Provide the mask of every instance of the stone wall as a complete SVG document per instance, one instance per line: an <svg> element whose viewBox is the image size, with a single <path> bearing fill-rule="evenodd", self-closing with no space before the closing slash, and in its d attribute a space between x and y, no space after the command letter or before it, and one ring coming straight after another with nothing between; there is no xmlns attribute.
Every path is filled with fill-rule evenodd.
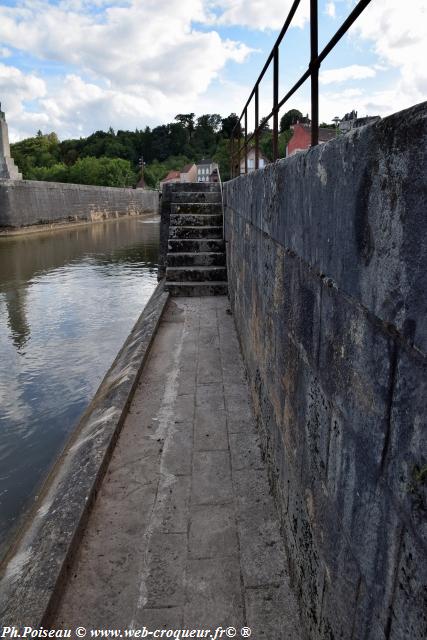
<svg viewBox="0 0 427 640"><path fill-rule="evenodd" d="M90 221L123 215L136 215L150 211L158 211L158 192L149 190L55 183L37 181L15 180L0 181L0 227L16 227L63 222Z"/></svg>
<svg viewBox="0 0 427 640"><path fill-rule="evenodd" d="M426 370L427 328L426 317L427 233L427 102L223 185L231 304L247 368L265 452L269 459L271 479L280 514L295 588L299 596L308 639L317 640L420 640L427 637L427 515Z"/></svg>

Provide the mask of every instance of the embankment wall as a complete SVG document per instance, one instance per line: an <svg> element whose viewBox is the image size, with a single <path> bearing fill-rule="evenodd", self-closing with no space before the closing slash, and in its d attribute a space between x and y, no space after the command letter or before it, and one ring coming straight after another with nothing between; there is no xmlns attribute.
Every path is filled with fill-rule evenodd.
<svg viewBox="0 0 427 640"><path fill-rule="evenodd" d="M22 180L5 180L0 182L0 228L17 228L26 226L64 222L73 222L92 221L125 215L138 215L145 212L152 211L157 212L159 207L158 191L138 189L105 187Z"/></svg>
<svg viewBox="0 0 427 640"><path fill-rule="evenodd" d="M231 304L243 352L290 561L292 577L300 602L308 639L316 640L420 640L427 636L427 532L426 355L427 343L426 302L427 248L427 102L224 184L225 220Z"/></svg>

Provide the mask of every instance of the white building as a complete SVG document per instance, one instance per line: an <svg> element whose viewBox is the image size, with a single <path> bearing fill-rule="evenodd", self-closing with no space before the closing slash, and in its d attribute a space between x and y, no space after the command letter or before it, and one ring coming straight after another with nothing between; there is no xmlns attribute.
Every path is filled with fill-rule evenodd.
<svg viewBox="0 0 427 640"><path fill-rule="evenodd" d="M247 153L247 167L249 173L255 170L255 148L250 148ZM260 169L264 168L267 163L269 162L267 158L263 155L261 151L259 151L258 166L259 170ZM240 161L240 174L245 174L245 159L244 154Z"/></svg>
<svg viewBox="0 0 427 640"><path fill-rule="evenodd" d="M210 159L202 159L197 165L197 182L208 182L212 181L211 176L214 170L214 169L218 170L218 164L214 162Z"/></svg>

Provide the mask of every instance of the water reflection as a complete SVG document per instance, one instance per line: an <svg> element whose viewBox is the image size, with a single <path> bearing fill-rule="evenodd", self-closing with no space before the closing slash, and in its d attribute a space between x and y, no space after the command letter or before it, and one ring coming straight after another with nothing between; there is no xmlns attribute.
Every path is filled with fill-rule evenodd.
<svg viewBox="0 0 427 640"><path fill-rule="evenodd" d="M30 334L30 328L26 316L26 289L22 287L18 287L15 289L11 289L5 292L5 297L8 314L8 326L10 327L12 339L15 346L18 350L22 350L29 338Z"/></svg>
<svg viewBox="0 0 427 640"><path fill-rule="evenodd" d="M14 238L0 238L0 551L5 548L6 535L11 533L24 509L28 507L36 490L103 377L156 285L158 246L158 217L149 219L121 219L84 227Z"/></svg>

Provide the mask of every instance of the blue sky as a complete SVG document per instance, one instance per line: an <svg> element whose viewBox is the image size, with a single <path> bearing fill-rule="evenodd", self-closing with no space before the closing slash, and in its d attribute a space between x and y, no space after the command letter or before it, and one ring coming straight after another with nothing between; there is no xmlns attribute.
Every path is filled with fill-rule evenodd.
<svg viewBox="0 0 427 640"><path fill-rule="evenodd" d="M7 116L12 141L31 135L40 129L44 132L56 131L61 138L85 136L98 129L135 129L171 121L177 113L221 113L240 112L285 19L292 0L123 0L117 3L106 0L0 0L0 99ZM411 12L402 0L373 0L357 24L322 65L320 80L320 118L328 122L354 108L362 115L386 115L424 100L427 93L427 69L420 61L427 58L426 41L427 8L425 0L411 0ZM308 0L301 0L300 8L282 45L280 57L280 94L284 94L307 67L309 53ZM327 42L354 6L356 0L319 0L319 46ZM309 86L308 82L283 109L298 108L305 113L309 111ZM268 76L261 90L261 115L271 110L272 91Z"/></svg>

